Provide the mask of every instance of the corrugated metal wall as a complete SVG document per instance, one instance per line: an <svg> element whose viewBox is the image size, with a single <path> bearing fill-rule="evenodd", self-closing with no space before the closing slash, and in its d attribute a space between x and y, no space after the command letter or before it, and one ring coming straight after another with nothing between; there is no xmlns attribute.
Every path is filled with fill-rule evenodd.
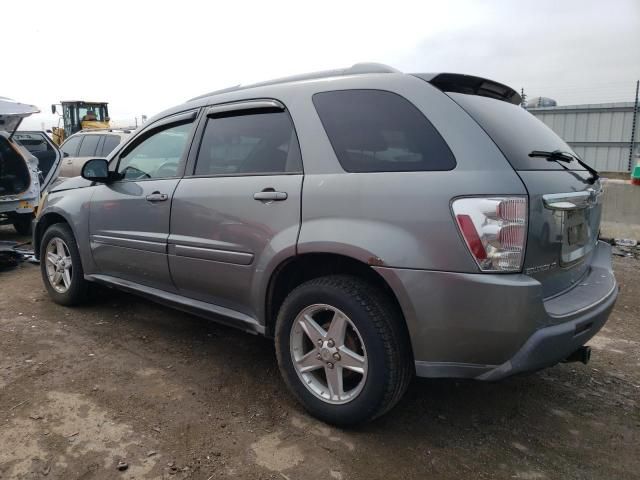
<svg viewBox="0 0 640 480"><path fill-rule="evenodd" d="M623 103L592 104L569 106L531 108L527 110L545 123L557 133L590 165L599 171L620 172L628 172L629 148L631 137L634 103L630 102ZM640 135L638 126L636 130L634 154L640 156ZM635 165L636 157L633 161Z"/></svg>

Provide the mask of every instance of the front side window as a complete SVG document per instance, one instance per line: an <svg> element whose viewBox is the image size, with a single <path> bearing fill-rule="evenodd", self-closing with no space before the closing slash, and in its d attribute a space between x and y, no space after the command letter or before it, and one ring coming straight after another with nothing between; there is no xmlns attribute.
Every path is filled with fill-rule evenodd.
<svg viewBox="0 0 640 480"><path fill-rule="evenodd" d="M121 156L119 161L118 172L124 175L124 179L137 180L159 178L168 178L177 176L180 161L185 150L192 127L192 122L185 124L174 125L154 132Z"/></svg>
<svg viewBox="0 0 640 480"><path fill-rule="evenodd" d="M84 138L80 147L78 154L79 157L86 157L95 156L97 147L99 142L102 137L101 135L84 135Z"/></svg>
<svg viewBox="0 0 640 480"><path fill-rule="evenodd" d="M419 110L405 98L391 92L378 90L344 90L318 93L313 96L313 102L338 159L343 169L349 172L380 172L433 171L452 170L456 164L454 156L446 143L435 128Z"/></svg>
<svg viewBox="0 0 640 480"><path fill-rule="evenodd" d="M274 112L270 111L212 118L208 119L198 154L195 175L213 175L298 173L302 171L301 156L297 138L291 118L287 112Z"/></svg>
<svg viewBox="0 0 640 480"><path fill-rule="evenodd" d="M71 157L75 157L78 151L78 147L82 139L82 136L74 136L76 137L71 137L61 146L61 150L66 154Z"/></svg>

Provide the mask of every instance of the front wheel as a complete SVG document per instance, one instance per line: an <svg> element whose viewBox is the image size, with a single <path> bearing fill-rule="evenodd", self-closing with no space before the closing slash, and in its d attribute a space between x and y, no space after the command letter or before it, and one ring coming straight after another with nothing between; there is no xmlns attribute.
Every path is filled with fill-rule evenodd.
<svg viewBox="0 0 640 480"><path fill-rule="evenodd" d="M278 315L276 327L276 351L281 372L289 389L309 412L323 421L338 425L350 425L370 420L385 413L397 403L405 392L413 372L407 335L400 314L384 293L356 277L344 275L334 275L311 280L294 289L285 300Z"/></svg>
<svg viewBox="0 0 640 480"><path fill-rule="evenodd" d="M78 304L86 300L87 288L87 283L85 279L79 252L75 238L69 226L61 223L51 225L45 232L40 243L40 262L42 278L50 297L58 304L69 306Z"/></svg>

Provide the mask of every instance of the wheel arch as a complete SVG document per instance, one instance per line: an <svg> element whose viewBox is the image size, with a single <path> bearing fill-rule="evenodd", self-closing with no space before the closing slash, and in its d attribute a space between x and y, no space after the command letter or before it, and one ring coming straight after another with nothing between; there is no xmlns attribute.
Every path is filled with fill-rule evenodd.
<svg viewBox="0 0 640 480"><path fill-rule="evenodd" d="M38 259L40 258L40 246L43 235L52 224L63 223L69 226L74 234L75 235L74 229L72 223L60 213L54 211L43 214L37 221L33 234L34 257Z"/></svg>
<svg viewBox="0 0 640 480"><path fill-rule="evenodd" d="M272 272L266 292L265 307L265 328L266 336L270 337L274 336L276 318L279 309L288 294L296 287L306 281L323 276L335 274L349 274L361 278L377 287L386 294L401 317L402 325L408 337L408 328L403 310L395 292L386 280L370 265L352 257L335 253L314 252L296 255L288 258L281 262Z"/></svg>

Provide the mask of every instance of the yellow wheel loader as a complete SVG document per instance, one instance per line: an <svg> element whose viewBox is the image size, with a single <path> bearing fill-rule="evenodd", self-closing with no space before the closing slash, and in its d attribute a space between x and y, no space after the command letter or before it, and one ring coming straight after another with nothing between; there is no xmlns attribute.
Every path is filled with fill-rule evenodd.
<svg viewBox="0 0 640 480"><path fill-rule="evenodd" d="M57 145L61 145L67 137L81 130L88 129L110 128L110 121L108 113L108 102L88 102L76 100L69 100L67 101L62 101L58 104L51 105L51 110L53 114L58 113L58 107L61 108L61 116L58 127L52 128L52 139Z"/></svg>

